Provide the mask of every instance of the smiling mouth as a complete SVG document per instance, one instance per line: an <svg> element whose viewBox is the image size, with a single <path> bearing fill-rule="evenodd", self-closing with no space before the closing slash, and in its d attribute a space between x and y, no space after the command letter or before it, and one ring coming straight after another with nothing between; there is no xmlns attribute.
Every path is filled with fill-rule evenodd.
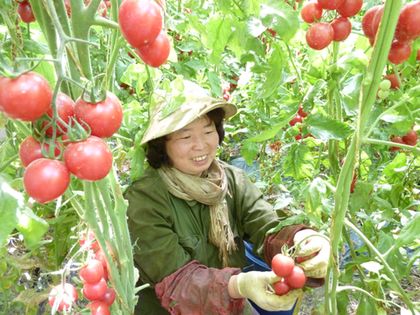
<svg viewBox="0 0 420 315"><path fill-rule="evenodd" d="M205 160L207 157L207 155L201 155L203 156L198 156L193 158L192 160L196 162L200 162Z"/></svg>

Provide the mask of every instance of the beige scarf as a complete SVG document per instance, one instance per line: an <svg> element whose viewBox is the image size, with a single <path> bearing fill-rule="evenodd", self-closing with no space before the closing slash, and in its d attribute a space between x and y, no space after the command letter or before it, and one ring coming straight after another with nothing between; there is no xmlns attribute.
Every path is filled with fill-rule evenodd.
<svg viewBox="0 0 420 315"><path fill-rule="evenodd" d="M228 255L233 251L237 249L229 222L228 208L225 197L227 192L227 178L223 167L215 160L211 165L208 170L205 177L200 177L186 174L172 167L168 167L164 166L158 169L159 174L166 184L170 193L179 198L190 201L195 200L201 203L209 206L210 212L211 224L209 234L209 239L211 243L218 247L219 251L219 256L222 260L224 267L228 266Z"/></svg>

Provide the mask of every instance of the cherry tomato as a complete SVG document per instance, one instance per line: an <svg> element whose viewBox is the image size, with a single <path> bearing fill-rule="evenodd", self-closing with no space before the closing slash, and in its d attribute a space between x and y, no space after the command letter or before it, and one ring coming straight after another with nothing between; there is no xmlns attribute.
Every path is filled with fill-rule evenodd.
<svg viewBox="0 0 420 315"><path fill-rule="evenodd" d="M283 255L284 254L276 254L272 259L271 263L271 267L273 271L277 276L281 277L285 277L291 274L295 265L294 261L291 257Z"/></svg>
<svg viewBox="0 0 420 315"><path fill-rule="evenodd" d="M316 2L309 2L303 6L301 11L300 13L303 20L308 23L312 23L321 19L323 11L322 7Z"/></svg>
<svg viewBox="0 0 420 315"><path fill-rule="evenodd" d="M146 44L153 42L162 30L163 20L161 8L159 6L154 0L124 0L119 9L119 22L122 34L129 44L136 48L138 48Z"/></svg>
<svg viewBox="0 0 420 315"><path fill-rule="evenodd" d="M51 105L52 95L51 89L47 81L40 75L34 72L28 72L16 78L10 78L0 77L0 110L5 112L5 114L14 119L19 119L25 121L33 121L39 118L48 111Z"/></svg>
<svg viewBox="0 0 420 315"><path fill-rule="evenodd" d="M302 105L299 105L298 112L297 114L301 117L304 118L308 116L308 112L307 114L303 109Z"/></svg>
<svg viewBox="0 0 420 315"><path fill-rule="evenodd" d="M386 75L383 77L391 82L391 89L399 89L400 87L400 83L396 74L394 73Z"/></svg>
<svg viewBox="0 0 420 315"><path fill-rule="evenodd" d="M83 294L88 300L92 301L97 300L101 300L104 296L106 292L107 286L106 280L102 277L98 282L94 283L91 283L85 282L83 286Z"/></svg>
<svg viewBox="0 0 420 315"><path fill-rule="evenodd" d="M335 10L344 3L344 0L317 0L320 5L323 9L331 10Z"/></svg>
<svg viewBox="0 0 420 315"><path fill-rule="evenodd" d="M325 48L330 44L333 39L334 35L334 31L331 25L327 23L323 22L313 24L307 31L306 34L306 41L310 47L316 50L321 50Z"/></svg>
<svg viewBox="0 0 420 315"><path fill-rule="evenodd" d="M409 57L411 53L411 43L409 42L404 42L394 41L391 46L388 56L388 60L392 63L395 64L399 64L407 60Z"/></svg>
<svg viewBox="0 0 420 315"><path fill-rule="evenodd" d="M100 247L98 242L96 239L95 235L93 231L89 230L88 232L84 231L81 234L79 241L80 246L88 249L92 249L95 253Z"/></svg>
<svg viewBox="0 0 420 315"><path fill-rule="evenodd" d="M344 17L339 17L331 22L331 25L334 31L333 41L342 41L344 40L350 35L352 26L350 20Z"/></svg>
<svg viewBox="0 0 420 315"><path fill-rule="evenodd" d="M305 285L306 281L306 277L302 268L298 266L294 266L292 272L286 277L285 278L286 283L288 284L290 288L295 289L301 288Z"/></svg>
<svg viewBox="0 0 420 315"><path fill-rule="evenodd" d="M391 141L396 143L405 144L403 140L402 141L402 137L398 136L393 136L392 138L391 136ZM389 151L390 150L392 152L400 150L400 148L398 147L390 147Z"/></svg>
<svg viewBox="0 0 420 315"><path fill-rule="evenodd" d="M346 0L337 8L337 12L343 17L350 17L354 16L358 13L359 13L361 9L363 4L363 0Z"/></svg>
<svg viewBox="0 0 420 315"><path fill-rule="evenodd" d="M70 97L65 94L60 92L57 96L56 101L57 114L65 123L65 124L57 120L58 128L56 128L56 135L58 136L63 134L67 132L67 125L71 123L71 119L74 115L74 111L75 103ZM51 126L46 131L47 136L53 136L53 127ZM51 107L47 112L47 115L52 118L53 116L53 111ZM43 126L45 126L49 123L45 122Z"/></svg>
<svg viewBox="0 0 420 315"><path fill-rule="evenodd" d="M105 302L108 306L110 306L114 303L116 296L115 290L112 288L107 288L107 289L101 301Z"/></svg>
<svg viewBox="0 0 420 315"><path fill-rule="evenodd" d="M380 22L382 18L384 10L384 6L382 4L376 11L373 18L371 27L371 31L373 35L372 37L375 38L376 35L379 27Z"/></svg>
<svg viewBox="0 0 420 315"><path fill-rule="evenodd" d="M48 302L52 308L55 303L57 299L58 306L57 310L60 311L69 310L72 304L77 300L78 296L77 290L75 288L72 284L68 283L63 283L65 284L60 284L54 287L51 291L49 295Z"/></svg>
<svg viewBox="0 0 420 315"><path fill-rule="evenodd" d="M289 125L292 126L293 126L298 123L302 123L303 119L301 116L297 115L290 121L289 120Z"/></svg>
<svg viewBox="0 0 420 315"><path fill-rule="evenodd" d="M92 136L83 141L75 143L70 143L66 148L64 152L64 160L66 165L70 172L80 179L94 181L104 178L109 172L112 166L112 154L107 144L100 138Z"/></svg>
<svg viewBox="0 0 420 315"><path fill-rule="evenodd" d="M96 259L90 259L84 267L83 266L79 272L79 275L82 280L87 283L91 283L91 284L99 282L99 280L103 278L104 274L103 265L102 267L102 262Z"/></svg>
<svg viewBox="0 0 420 315"><path fill-rule="evenodd" d="M91 135L103 138L112 136L120 127L122 122L123 114L122 108L119 99L112 93L108 91L105 100L97 103L90 103L85 101L80 97L76 102L74 110L77 119L83 126L83 122L87 124L91 129Z"/></svg>
<svg viewBox="0 0 420 315"><path fill-rule="evenodd" d="M410 40L415 39L420 36L420 1L414 1L404 5L404 6L400 13L395 33L395 38L402 41Z"/></svg>
<svg viewBox="0 0 420 315"><path fill-rule="evenodd" d="M415 146L417 142L418 136L415 130L410 130L407 134L402 137L402 141L406 144L411 146Z"/></svg>
<svg viewBox="0 0 420 315"><path fill-rule="evenodd" d="M66 190L70 182L70 175L65 165L60 161L43 158L40 158L30 163L25 170L23 179L26 192L39 203L47 203L61 196Z"/></svg>
<svg viewBox="0 0 420 315"><path fill-rule="evenodd" d="M32 8L29 2L20 2L18 5L17 11L22 21L26 23L30 23L35 21L36 20L32 10Z"/></svg>
<svg viewBox="0 0 420 315"><path fill-rule="evenodd" d="M31 136L27 136L22 142L19 147L19 156L23 166L26 167L33 161L40 158L43 158L41 144ZM60 146L57 142L54 149L54 153L55 157L59 156L61 152ZM45 143L44 142L43 147L45 153L49 154L49 144Z"/></svg>
<svg viewBox="0 0 420 315"><path fill-rule="evenodd" d="M374 16L375 18L376 13L381 7L381 5L377 5L377 6L372 7L366 11L365 15L363 16L362 23L362 29L366 37L370 38L374 38L375 34L373 31L372 27Z"/></svg>
<svg viewBox="0 0 420 315"><path fill-rule="evenodd" d="M91 315L109 315L111 314L109 308L109 307L105 302L101 301L94 301L88 305L91 311Z"/></svg>
<svg viewBox="0 0 420 315"><path fill-rule="evenodd" d="M135 50L136 52L145 63L153 67L158 67L166 62L170 52L170 43L168 37L163 30L158 36L156 40Z"/></svg>
<svg viewBox="0 0 420 315"><path fill-rule="evenodd" d="M290 288L289 286L284 279L281 280L273 284L273 288L276 294L280 296L283 295L287 294L290 290Z"/></svg>

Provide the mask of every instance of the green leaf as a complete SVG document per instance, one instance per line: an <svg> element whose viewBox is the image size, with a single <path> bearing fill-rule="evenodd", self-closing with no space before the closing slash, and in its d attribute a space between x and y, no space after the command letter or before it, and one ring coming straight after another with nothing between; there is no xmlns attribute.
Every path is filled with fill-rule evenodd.
<svg viewBox="0 0 420 315"><path fill-rule="evenodd" d="M270 128L269 128L263 131L259 134L248 139L248 141L255 142L261 142L269 140L274 138L290 120L293 116L291 116L287 113L284 113L277 119L281 121Z"/></svg>
<svg viewBox="0 0 420 315"><path fill-rule="evenodd" d="M389 182L397 182L401 180L405 177L407 168L408 168L407 163L407 157L405 153L401 153L397 155L396 155L393 161L391 162L387 165L386 166L383 171L383 175L386 177Z"/></svg>
<svg viewBox="0 0 420 315"><path fill-rule="evenodd" d="M259 151L259 146L254 142L250 142L252 141L245 140L243 143L243 144L240 151L241 153L241 155L245 160L248 165L251 165L256 158L257 155Z"/></svg>
<svg viewBox="0 0 420 315"><path fill-rule="evenodd" d="M360 92L361 84L363 78L363 74L355 74L357 75L352 74L352 75L341 83L342 87L340 93L341 100L345 111L347 115L354 115L358 109Z"/></svg>
<svg viewBox="0 0 420 315"><path fill-rule="evenodd" d="M296 179L310 178L312 175L314 167L313 164L313 157L308 147L294 143L291 147L285 160L284 165L284 176L290 176Z"/></svg>
<svg viewBox="0 0 420 315"><path fill-rule="evenodd" d="M218 64L220 62L221 56L224 51L227 44L229 40L232 35L232 21L230 16L221 16L215 15L211 17L206 26L207 30L207 37L205 41L206 46L212 51L208 60L214 64Z"/></svg>
<svg viewBox="0 0 420 315"><path fill-rule="evenodd" d="M308 191L306 195L306 197L307 207L305 207L308 212L317 213L321 216L321 212L323 205L323 200L326 196L327 189L323 179L317 177L310 183Z"/></svg>
<svg viewBox="0 0 420 315"><path fill-rule="evenodd" d="M266 76L265 81L262 88L261 94L261 98L267 98L271 96L279 87L282 80L282 75L281 75L283 67L283 59L282 52L278 44L273 44L274 49L270 58L268 62L268 66L269 70L266 72Z"/></svg>
<svg viewBox="0 0 420 315"><path fill-rule="evenodd" d="M410 243L419 238L420 232L420 214L417 214L409 220L407 225L404 225L397 239L396 240L396 246L399 247L410 244Z"/></svg>
<svg viewBox="0 0 420 315"><path fill-rule="evenodd" d="M260 16L263 24L268 28L274 29L280 37L283 40L287 42L292 38L293 38L299 28L299 21L297 12L292 9L290 5L287 4L282 1L274 0L268 0L263 4L261 5Z"/></svg>
<svg viewBox="0 0 420 315"><path fill-rule="evenodd" d="M356 311L356 315L368 315L366 314L373 315L377 315L375 303L369 298L365 296L362 296Z"/></svg>
<svg viewBox="0 0 420 315"><path fill-rule="evenodd" d="M137 133L135 139L134 144L132 148L129 153L130 158L131 156L130 166L131 164L130 173L130 177L133 181L138 179L144 172L144 166L145 158L146 154L144 148L140 143L143 136L144 130L141 130L141 131Z"/></svg>
<svg viewBox="0 0 420 315"><path fill-rule="evenodd" d="M221 84L219 76L215 72L211 71L210 70L207 74L212 92L214 95L221 96L222 91L221 86Z"/></svg>
<svg viewBox="0 0 420 315"><path fill-rule="evenodd" d="M275 233L279 231L283 228L290 225L301 224L303 224L307 222L307 217L305 214L301 213L287 218L283 220L275 227L269 230L268 230L266 234L271 234Z"/></svg>
<svg viewBox="0 0 420 315"><path fill-rule="evenodd" d="M352 129L346 124L319 113L307 116L305 121L309 128L310 133L317 138L325 141L333 139L336 140L344 140L352 133Z"/></svg>
<svg viewBox="0 0 420 315"><path fill-rule="evenodd" d="M16 191L8 184L4 178L0 176L0 234L0 246L2 246L6 241L9 235L17 225L18 221L17 213L18 213L20 207L22 207L23 201L23 197L20 193Z"/></svg>
<svg viewBox="0 0 420 315"><path fill-rule="evenodd" d="M48 230L49 226L47 222L43 219L34 214L32 210L26 207L25 209L18 214L18 223L16 227L21 234L23 235L26 246L30 249L35 248L39 243L45 234Z"/></svg>

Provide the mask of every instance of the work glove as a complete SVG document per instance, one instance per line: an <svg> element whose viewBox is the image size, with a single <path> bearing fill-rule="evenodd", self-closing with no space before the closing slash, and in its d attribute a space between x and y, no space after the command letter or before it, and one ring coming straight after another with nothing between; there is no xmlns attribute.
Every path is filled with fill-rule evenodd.
<svg viewBox="0 0 420 315"><path fill-rule="evenodd" d="M266 271L262 272L258 271L252 271L244 273L239 273L237 276L237 291L241 296L251 300L260 307L265 310L270 311L291 310L296 300L302 293L301 289L289 291L286 295L276 295L270 285L273 284L281 279L271 271Z"/></svg>
<svg viewBox="0 0 420 315"><path fill-rule="evenodd" d="M293 240L296 247L295 256L303 258L307 257L309 258L298 264L304 269L305 276L313 278L323 278L326 276L330 252L330 244L328 238L316 231L309 229L305 229L296 233Z"/></svg>

